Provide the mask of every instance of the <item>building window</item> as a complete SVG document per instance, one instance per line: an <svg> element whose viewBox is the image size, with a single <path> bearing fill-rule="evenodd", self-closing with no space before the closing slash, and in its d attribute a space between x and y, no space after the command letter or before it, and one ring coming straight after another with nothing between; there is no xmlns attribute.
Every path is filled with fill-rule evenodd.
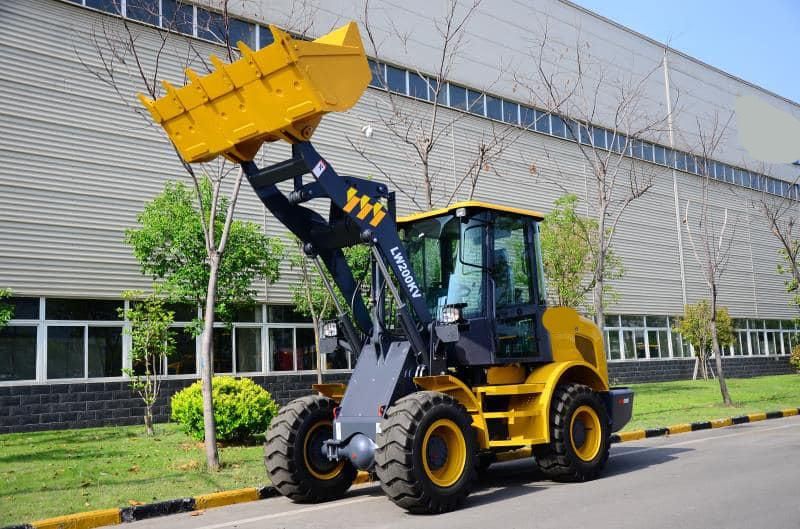
<svg viewBox="0 0 800 529"><path fill-rule="evenodd" d="M262 371L262 354L261 331L260 327L236 327L235 334L236 370L237 373L254 373Z"/></svg>
<svg viewBox="0 0 800 529"><path fill-rule="evenodd" d="M255 30L256 26L241 20L233 18L228 18L228 35L231 46L236 46L239 41L243 42L250 48L256 47L255 40Z"/></svg>
<svg viewBox="0 0 800 529"><path fill-rule="evenodd" d="M551 131L552 135L563 138L567 138L568 134L566 124L560 116L554 114L550 116L551 127Z"/></svg>
<svg viewBox="0 0 800 529"><path fill-rule="evenodd" d="M417 73L409 72L409 95L418 99L429 100L428 81Z"/></svg>
<svg viewBox="0 0 800 529"><path fill-rule="evenodd" d="M194 7L190 4L175 0L161 0L162 12L162 17L161 26L166 29L178 32L187 35L193 35L194 17Z"/></svg>
<svg viewBox="0 0 800 529"><path fill-rule="evenodd" d="M316 369L316 343L313 328L296 328L296 348L297 370L303 370L307 371Z"/></svg>
<svg viewBox="0 0 800 529"><path fill-rule="evenodd" d="M132 19L152 25L157 26L159 25L159 18L160 14L159 9L159 0L126 0L126 16Z"/></svg>
<svg viewBox="0 0 800 529"><path fill-rule="evenodd" d="M493 119L499 121L503 121L503 104L501 100L497 98L490 96L486 96L486 114L488 118Z"/></svg>
<svg viewBox="0 0 800 529"><path fill-rule="evenodd" d="M390 65L386 65L386 72L387 70L386 79L387 85L389 90L400 94L407 94L406 85L406 70L395 67Z"/></svg>
<svg viewBox="0 0 800 529"><path fill-rule="evenodd" d="M88 377L116 377L122 375L122 327L95 327L91 326L87 331Z"/></svg>
<svg viewBox="0 0 800 529"><path fill-rule="evenodd" d="M258 30L259 38L259 48L266 47L274 42L274 38L271 31L268 27L264 26L259 26ZM382 83L381 85L374 85L382 87Z"/></svg>
<svg viewBox="0 0 800 529"><path fill-rule="evenodd" d="M289 328L269 328L270 359L270 366L272 371L292 371L295 369L294 358L294 342L293 329Z"/></svg>
<svg viewBox="0 0 800 529"><path fill-rule="evenodd" d="M536 111L535 131L549 134L551 129L550 128L550 115L537 110Z"/></svg>
<svg viewBox="0 0 800 529"><path fill-rule="evenodd" d="M519 111L520 107L517 103L513 103L506 100L503 100L502 104L503 108L503 120L504 122L516 125L519 123Z"/></svg>
<svg viewBox="0 0 800 529"><path fill-rule="evenodd" d="M47 330L47 379L85 378L85 326L49 326Z"/></svg>
<svg viewBox="0 0 800 529"><path fill-rule="evenodd" d="M118 15L122 14L121 4L123 0L86 0L85 3L86 7L92 8L112 14Z"/></svg>
<svg viewBox="0 0 800 529"><path fill-rule="evenodd" d="M0 382L7 381L32 380L36 379L37 337L38 330L36 326L10 325L0 330Z"/></svg>
<svg viewBox="0 0 800 529"><path fill-rule="evenodd" d="M173 356L167 359L167 374L172 375L193 375L197 373L197 367L196 363L197 353L197 342L194 336L184 327L173 327L173 334L175 349Z"/></svg>
<svg viewBox="0 0 800 529"><path fill-rule="evenodd" d="M484 94L473 90L467 90L467 98L468 108L467 110L471 113L482 116L485 116L485 109Z"/></svg>
<svg viewBox="0 0 800 529"><path fill-rule="evenodd" d="M536 113L534 109L524 106L520 106L520 123L523 128L528 129L535 129Z"/></svg>

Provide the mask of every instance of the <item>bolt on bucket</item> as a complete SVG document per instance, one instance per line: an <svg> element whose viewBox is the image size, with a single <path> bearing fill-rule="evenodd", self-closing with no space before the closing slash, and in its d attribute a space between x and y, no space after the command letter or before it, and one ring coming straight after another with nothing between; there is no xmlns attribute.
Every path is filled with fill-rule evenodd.
<svg viewBox="0 0 800 529"><path fill-rule="evenodd" d="M236 43L243 57L233 63L225 64L214 56L209 57L216 70L202 77L190 69L185 70L190 82L183 87L177 88L162 80L166 95L155 100L139 94L139 98L157 123L163 127L185 161L191 163L208 161L222 155L235 162L252 160L263 143L282 139L290 143L309 140L325 112L346 111L356 103L372 78L357 26L353 21L346 25L313 41L297 40L274 26L269 26L275 42L255 52L242 42Z"/></svg>

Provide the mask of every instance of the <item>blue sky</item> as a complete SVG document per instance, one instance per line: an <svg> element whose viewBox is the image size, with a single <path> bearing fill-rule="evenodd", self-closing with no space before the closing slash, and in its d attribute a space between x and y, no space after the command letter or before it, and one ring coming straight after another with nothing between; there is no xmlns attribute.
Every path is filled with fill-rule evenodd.
<svg viewBox="0 0 800 529"><path fill-rule="evenodd" d="M741 0L671 0L667 1L641 0L573 0L578 4L656 40L669 43L672 47L732 74L800 103L800 0L761 0L756 2Z"/></svg>

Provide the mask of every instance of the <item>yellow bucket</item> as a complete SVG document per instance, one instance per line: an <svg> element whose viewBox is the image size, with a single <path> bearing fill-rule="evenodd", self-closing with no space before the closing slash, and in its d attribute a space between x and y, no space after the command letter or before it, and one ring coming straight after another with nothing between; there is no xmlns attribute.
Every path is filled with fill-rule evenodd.
<svg viewBox="0 0 800 529"><path fill-rule="evenodd" d="M162 80L167 95L154 100L139 93L139 98L158 124L163 127L185 161L191 163L209 161L220 155L237 162L252 160L263 143L282 139L290 143L309 140L325 112L346 111L356 103L370 82L371 74L357 26L353 22L313 41L297 40L274 26L269 26L275 42L257 52L238 42L242 58L230 64L223 64L215 55L210 58L216 70L202 77L190 69L185 70L190 82L182 88L177 88Z"/></svg>

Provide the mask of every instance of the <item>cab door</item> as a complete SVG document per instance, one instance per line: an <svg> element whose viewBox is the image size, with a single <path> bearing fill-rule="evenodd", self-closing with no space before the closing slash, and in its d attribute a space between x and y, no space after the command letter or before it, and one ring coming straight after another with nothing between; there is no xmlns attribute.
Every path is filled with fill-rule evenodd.
<svg viewBox="0 0 800 529"><path fill-rule="evenodd" d="M493 311L495 323L495 362L500 363L507 363L539 360L542 355L537 338L544 306L543 302L539 300L537 278L537 260L535 254L535 224L533 219L521 216L508 214L497 214L494 218L489 256L491 260L490 277Z"/></svg>

